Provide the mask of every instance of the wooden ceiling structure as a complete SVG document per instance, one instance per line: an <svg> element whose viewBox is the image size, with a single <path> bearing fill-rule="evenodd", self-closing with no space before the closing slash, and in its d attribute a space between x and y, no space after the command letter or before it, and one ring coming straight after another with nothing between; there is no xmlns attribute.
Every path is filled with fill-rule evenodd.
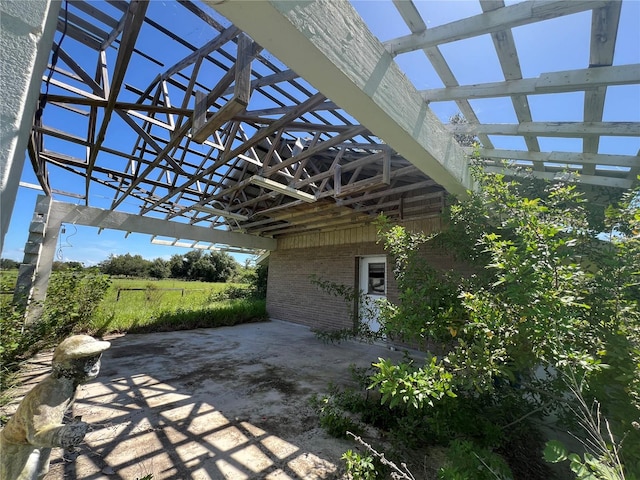
<svg viewBox="0 0 640 480"><path fill-rule="evenodd" d="M423 49L446 88L418 92L407 79L397 76L398 89L387 89L385 101L399 104L408 99L424 119L434 122L428 102L455 101L468 123L447 126L449 133L424 140L425 134L383 106L381 116L349 93L352 86L368 98L377 101L369 83L347 85L341 74L324 80L311 54L329 58L337 48L301 45L309 36L310 25L295 25L293 2L211 2L214 10L206 4L185 0L152 3L139 0L65 1L58 17L58 33L51 64L43 77L40 113L36 115L28 152L40 185L49 194L82 199L87 206L110 191L106 208L170 221L275 238L291 233L334 230L357 223L370 223L381 212L395 219L428 216L441 210L446 189L457 194L469 186L459 167L434 163L445 140L447 155L459 160L463 148L451 144L454 135L473 135L482 143L481 154L490 170L506 168L497 161L507 159L529 162L536 176L551 177L569 166L581 173L581 183L629 188L640 170L639 156L607 155L597 153L601 136L640 136L640 123L601 121L608 86L640 83L640 65L612 65L621 3L616 0L526 2L505 6L502 0L480 0L484 14L429 29L411 1L393 1L412 33L383 44L369 33L363 21L354 22L355 36L374 49L356 53L379 69L382 59L388 67L393 56ZM581 70L553 72L539 78L522 78L511 28L592 9L590 66ZM490 84L459 86L438 45L485 34L491 34L506 81ZM526 97L542 93L577 91L585 93L583 123L533 123ZM518 125L481 124L468 100L475 98L510 97L518 117ZM558 136L584 139L582 152L541 152L538 136ZM494 148L489 135L518 135L525 138L527 151L509 151ZM359 18L348 2L307 2L311 7L336 9L341 18ZM273 34L275 21L289 21L291 36ZM328 29L336 10L325 18L313 17ZM196 35L188 35L180 29L197 25ZM311 18L303 5L296 14ZM309 54L295 56L298 47Z"/></svg>

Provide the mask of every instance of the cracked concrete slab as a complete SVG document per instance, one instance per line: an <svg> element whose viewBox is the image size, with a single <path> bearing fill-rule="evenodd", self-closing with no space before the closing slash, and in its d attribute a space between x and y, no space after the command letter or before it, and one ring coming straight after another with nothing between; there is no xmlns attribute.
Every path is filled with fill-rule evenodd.
<svg viewBox="0 0 640 480"><path fill-rule="evenodd" d="M384 346L347 342L338 345L322 343L307 327L277 321L221 328L147 334L130 334L110 339L113 346L103 355L102 370L97 379L80 387L72 414L91 424L91 430L82 445L72 452L59 451L53 455L48 480L74 479L131 480L153 475L153 479L279 479L345 479L340 457L353 443L331 438L320 427L309 401L313 395L326 393L329 382L343 386L353 383L348 365L368 366L379 357L400 359L403 353ZM36 363L38 373L27 377L27 384L40 378L47 360L40 355Z"/></svg>

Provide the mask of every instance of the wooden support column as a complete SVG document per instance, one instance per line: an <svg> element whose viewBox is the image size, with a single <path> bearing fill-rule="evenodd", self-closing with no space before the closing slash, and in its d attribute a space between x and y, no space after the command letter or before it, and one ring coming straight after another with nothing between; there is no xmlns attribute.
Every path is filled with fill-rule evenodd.
<svg viewBox="0 0 640 480"><path fill-rule="evenodd" d="M52 268L61 220L51 214L52 197L43 195L38 195L33 217L29 229L29 236L25 245L23 262L20 266L13 300L14 304L22 306L27 309L25 320L27 324L35 322L40 317L42 310L42 305L45 299L48 283Z"/></svg>

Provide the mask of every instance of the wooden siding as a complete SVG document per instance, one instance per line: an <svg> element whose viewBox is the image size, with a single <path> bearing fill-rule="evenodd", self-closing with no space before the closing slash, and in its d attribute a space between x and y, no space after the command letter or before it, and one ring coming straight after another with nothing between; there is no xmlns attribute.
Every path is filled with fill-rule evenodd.
<svg viewBox="0 0 640 480"><path fill-rule="evenodd" d="M278 238L277 250L284 250L332 246L367 243L375 243L377 240L376 228L374 224L370 224L364 225L363 224L337 230L309 232L290 235ZM406 220L399 223L414 232L421 231L428 234L439 231L441 227L441 220L439 216L425 218Z"/></svg>

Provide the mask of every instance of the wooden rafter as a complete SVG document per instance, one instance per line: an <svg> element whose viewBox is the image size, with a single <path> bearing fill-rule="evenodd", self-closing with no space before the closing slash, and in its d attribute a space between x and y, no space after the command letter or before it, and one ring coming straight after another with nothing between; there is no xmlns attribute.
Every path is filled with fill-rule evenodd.
<svg viewBox="0 0 640 480"><path fill-rule="evenodd" d="M444 25L435 27L418 34L409 35L384 42L387 49L392 55L396 55L407 52L501 31L536 22L606 6L610 2L603 0L575 0L568 2L564 0L551 0L542 2L524 2L500 8Z"/></svg>
<svg viewBox="0 0 640 480"><path fill-rule="evenodd" d="M428 90L421 91L423 96L429 102L458 100L463 99L496 98L514 95L531 95L583 91L603 86L623 85L636 84L640 82L640 64L624 65L545 73L536 78L505 81Z"/></svg>
<svg viewBox="0 0 640 480"><path fill-rule="evenodd" d="M29 152L39 182L49 190L47 170L60 169L85 178L85 193L77 195L89 202L89 183L101 185L113 191L112 209L119 209L128 197L141 214L169 220L272 236L340 228L356 222L368 222L380 211L397 218L434 214L442 205L443 188L430 178L432 170L448 189L466 175L466 159L450 134L476 136L482 145L480 153L490 171L516 172L499 161L504 159L535 166L539 177L550 178L569 168L582 173L582 183L626 188L640 169L639 156L598 154L600 137L638 137L639 122L603 121L604 99L609 86L640 84L640 65L616 65L612 63L621 5L615 0L523 2L504 7L504 0L478 0L484 13L429 29L412 1L393 0L411 34L385 43L391 53L421 49L445 87L417 92L397 68L383 45L373 41L345 3L311 1L304 4L320 32L333 28L316 14L324 8L353 20L349 51L334 55L343 31L315 44L294 27L298 13L276 11L267 0L250 9L240 1L213 6L224 12L242 12L236 25L223 22L189 0L178 0L184 14L193 16L210 40L192 43L157 14L137 16L138 1L109 0L122 13L116 19L98 4L82 1L70 3L65 45L59 50L60 64L52 67L50 110L75 115L79 128L47 122L34 126ZM590 9L592 14L589 68L545 73L536 78L523 78L511 28ZM461 86L440 47L444 43L490 33L505 81ZM539 122L532 118L527 96L585 91L583 122ZM482 124L474 108L474 99L507 97L513 105L517 124ZM467 121L444 128L435 122L427 103L454 100ZM267 38L274 33L256 19L241 24L252 15L274 24L279 38L283 29L305 53L305 63L290 55L279 56L282 45ZM582 152L541 152L538 137L583 138ZM257 175L314 196L317 203L310 205L250 182ZM153 67L150 84L137 85L135 75L123 80L131 55ZM495 149L490 136L522 136L526 150ZM127 141L110 142L109 122L117 116L128 130ZM143 22L159 41L142 49L135 38ZM244 56L247 37L238 35L243 29L256 43L265 40L277 51L262 54L260 45L252 42L249 54ZM95 50L97 59L72 56L74 41ZM233 221L205 210L213 202L213 208L237 215ZM165 63L163 50L183 51L182 57ZM118 52L115 65L107 65L107 49ZM45 149L44 141L55 137L56 152ZM333 73L306 83L320 69ZM454 144L439 144L445 133ZM411 157L419 170L395 151ZM367 52L366 60L353 55L357 51ZM373 135L378 131L388 146ZM243 94L243 104L232 105ZM438 157L444 149L452 156ZM62 15L57 28L65 28ZM400 105L395 112L387 103ZM321 94L309 85L321 86ZM86 150L86 158L76 152Z"/></svg>
<svg viewBox="0 0 640 480"><path fill-rule="evenodd" d="M104 141L109 122L114 109L118 94L123 83L125 74L140 30L144 21L146 11L148 6L148 2L136 0L132 0L122 22L122 28L123 32L117 56L107 104L103 112L102 122L94 143L88 160L86 181L85 182L85 195L88 200L89 193L91 173L96 161L100 147Z"/></svg>

